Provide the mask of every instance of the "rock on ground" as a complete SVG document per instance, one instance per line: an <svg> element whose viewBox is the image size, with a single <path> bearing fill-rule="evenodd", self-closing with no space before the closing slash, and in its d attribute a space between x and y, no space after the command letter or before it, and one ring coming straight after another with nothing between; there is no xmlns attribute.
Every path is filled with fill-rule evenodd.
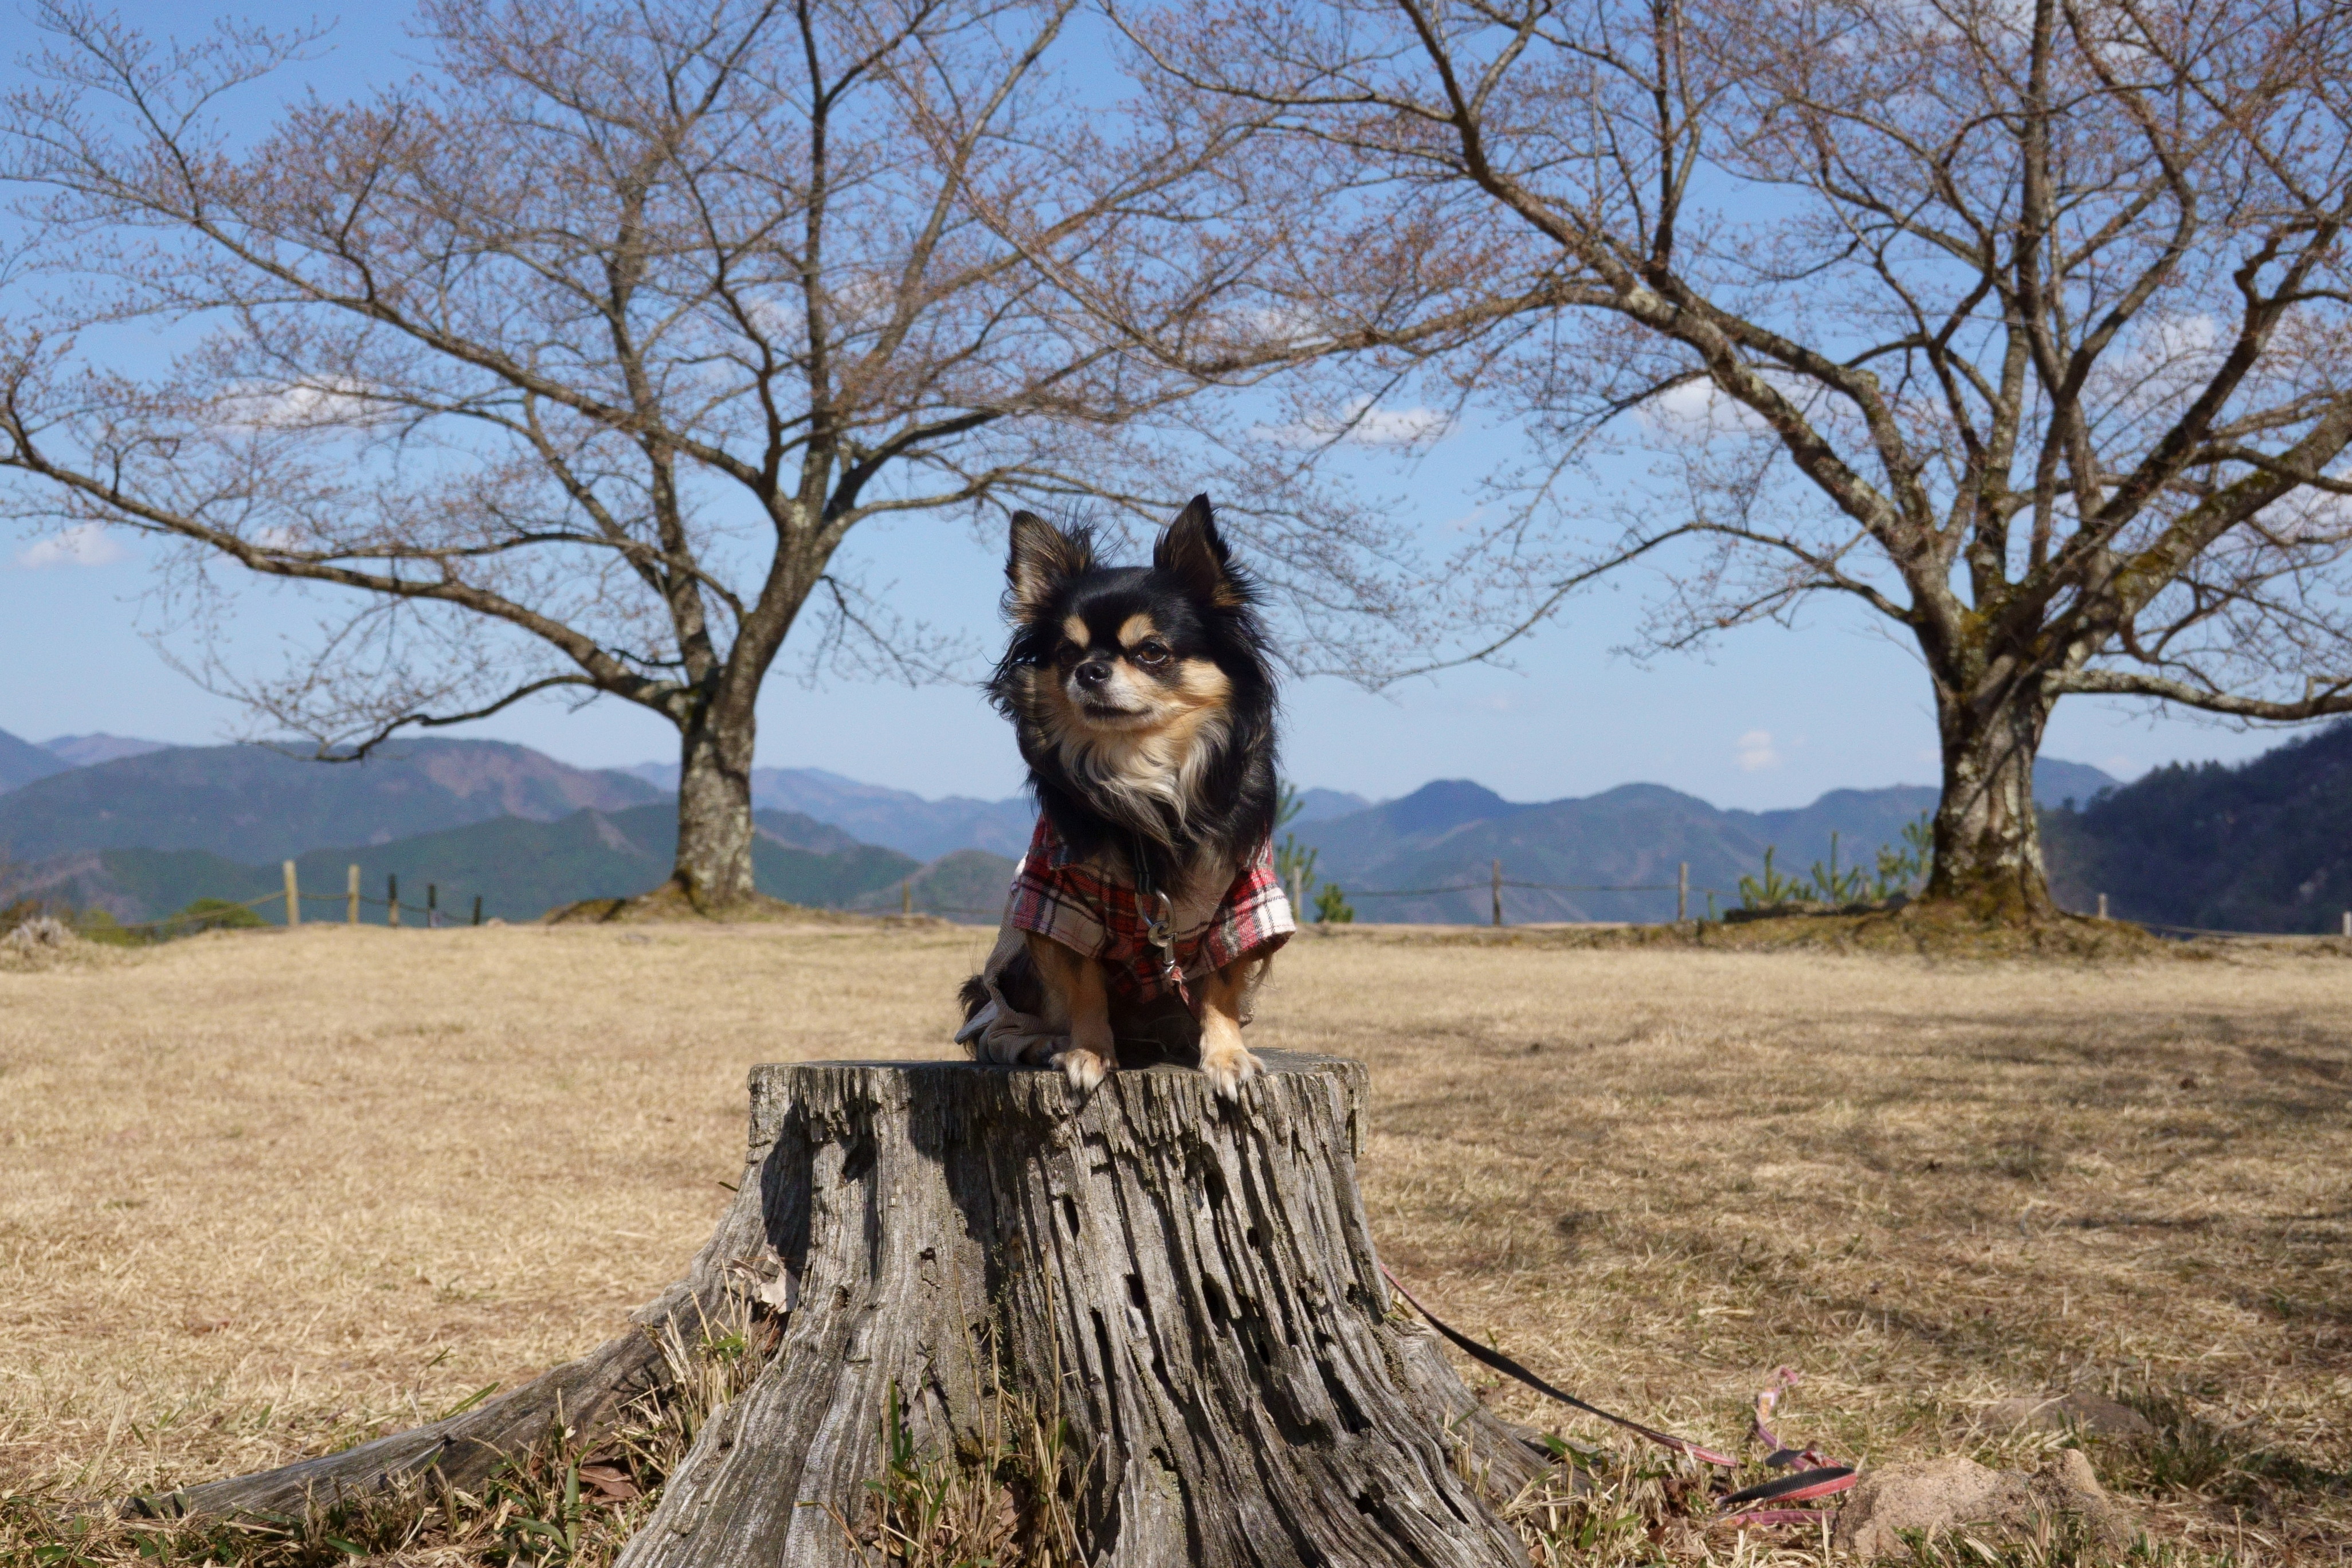
<svg viewBox="0 0 2352 1568"><path fill-rule="evenodd" d="M22 953L62 950L80 941L74 931L62 921L48 916L38 916L22 921L0 940L8 949Z"/></svg>
<svg viewBox="0 0 2352 1568"><path fill-rule="evenodd" d="M2065 1515L2074 1515L2101 1545L2120 1549L2128 1545L2137 1532L2132 1519L2105 1494L2084 1454L2065 1448L2038 1473L1993 1470L1960 1456L1872 1470L1858 1482L1839 1512L1834 1544L1862 1559L1907 1554L1905 1531L1924 1531L1934 1537L1968 1526L2000 1534L2033 1534Z"/></svg>
<svg viewBox="0 0 2352 1568"><path fill-rule="evenodd" d="M21 921L0 936L0 968L41 970L81 959L89 948L68 925L53 917L38 916Z"/></svg>

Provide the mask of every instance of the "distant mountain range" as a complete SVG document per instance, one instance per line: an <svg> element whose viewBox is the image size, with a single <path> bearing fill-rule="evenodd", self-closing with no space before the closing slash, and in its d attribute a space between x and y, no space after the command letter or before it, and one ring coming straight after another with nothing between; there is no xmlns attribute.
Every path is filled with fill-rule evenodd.
<svg viewBox="0 0 2352 1568"><path fill-rule="evenodd" d="M675 834L671 764L603 771L570 767L522 746L478 741L404 740L362 763L325 764L257 746L177 747L105 734L62 736L37 746L0 731L0 902L28 893L132 920L155 919L203 896L249 899L278 889L278 861L295 857L306 893L340 895L354 862L371 900L397 875L412 911L434 886L446 912L522 919L576 900L645 891L668 875ZM1792 876L1829 858L1834 831L1840 864L1865 866L1936 798L1929 786L1832 791L1801 809L1728 811L1658 784L1633 784L1587 797L1516 804L1471 781L1439 781L1381 805L1334 789L1307 790L1291 832L1319 850L1318 879L1339 884L1362 920L1485 921L1495 860L1508 881L1504 908L1510 921L1667 918L1677 864L1689 863L1695 914L1735 901L1738 877L1757 871L1768 846ZM2352 900L2352 721L2287 742L2247 764L2160 767L2128 786L2085 764L2043 758L2035 773L2054 893L2066 907L2089 910L2103 891L2118 917L2221 930L2335 931ZM755 876L762 890L800 902L883 910L912 906L972 921L992 919L1033 819L1025 799L926 798L809 768L755 772ZM341 918L341 905L317 904L310 918Z"/></svg>
<svg viewBox="0 0 2352 1568"><path fill-rule="evenodd" d="M166 743L100 733L60 736L37 745L0 731L0 793L11 790L37 779L71 769L167 748Z"/></svg>
<svg viewBox="0 0 2352 1568"><path fill-rule="evenodd" d="M69 766L81 767L170 748L166 742L95 732L90 734L59 736L40 743L40 747Z"/></svg>
<svg viewBox="0 0 2352 1568"><path fill-rule="evenodd" d="M360 866L365 923L384 923L388 878L397 878L406 924L422 924L428 898L436 896L445 921L464 923L480 896L484 919L529 920L581 899L625 897L656 886L670 874L676 840L675 810L667 801L616 811L582 810L550 823L508 815L387 844L314 849L295 858L306 921L344 921L349 867ZM157 920L202 897L250 900L282 889L279 864L250 865L203 849L110 848L64 855L0 877L0 903L28 895L79 909L102 909L126 923ZM895 909L898 884L921 869L918 862L886 848L856 843L840 831L793 814L761 812L755 815L754 879L761 892L805 905L840 907L887 888L891 897L876 902ZM273 923L283 920L281 904L263 911Z"/></svg>
<svg viewBox="0 0 2352 1568"><path fill-rule="evenodd" d="M952 851L917 870L903 881L892 880L846 900L846 908L875 912L894 912L905 908L916 913L936 914L961 923L994 924L1002 913L1015 859L981 849L968 848Z"/></svg>
<svg viewBox="0 0 2352 1568"><path fill-rule="evenodd" d="M1659 784L1633 784L1586 797L1519 805L1469 781L1437 781L1404 797L1352 815L1293 828L1300 843L1318 850L1318 879L1340 885L1360 920L1458 922L1491 920L1493 868L1499 861L1506 882L1545 884L1503 890L1504 919L1512 922L1603 920L1657 921L1674 918L1678 868L1689 865L1692 915L1705 914L1712 890L1718 909L1737 905L1738 879L1758 872L1769 847L1782 873L1801 876L1833 855L1839 867L1871 866L1881 845L1900 846L1904 826L1936 807L1937 789L1912 785L1830 792L1805 807L1765 812L1726 810ZM2037 795L2092 795L2116 783L2095 767L2050 759L2037 768Z"/></svg>
<svg viewBox="0 0 2352 1568"><path fill-rule="evenodd" d="M2103 791L2123 787L2117 780L2096 766L2049 757L2037 758L2034 773L2034 789L2037 804L2045 809L2071 804L2087 805Z"/></svg>
<svg viewBox="0 0 2352 1568"><path fill-rule="evenodd" d="M2053 893L2064 907L2089 911L2104 891L2117 918L2204 929L2293 932L2336 932L2352 903L2352 719L2287 742L2241 765L2179 764L2162 767L2075 808L2044 813L2044 839Z"/></svg>
<svg viewBox="0 0 2352 1568"><path fill-rule="evenodd" d="M841 827L865 840L928 860L959 848L977 848L1013 858L1024 852L1034 823L1035 808L1025 795L994 800L953 795L933 801L911 793L862 783L824 770L801 768L754 768L751 777L754 805L797 811ZM1312 787L1300 792L1300 821L1320 820L1360 811L1370 804L1363 796L1335 790ZM667 791L675 791L679 770L676 763L645 763L622 771Z"/></svg>
<svg viewBox="0 0 2352 1568"><path fill-rule="evenodd" d="M199 896L252 899L278 888L278 862L294 857L306 893L341 894L348 865L359 864L370 900L395 875L412 905L437 887L446 910L467 915L478 892L487 915L525 919L574 900L644 891L667 876L675 831L668 765L596 771L567 766L521 746L476 741L404 740L361 763L323 763L255 746L180 748L105 735L63 737L38 748L0 732L0 901L29 892L134 920L159 918ZM1506 917L1517 921L1670 917L1675 865L1689 862L1696 913L1712 887L1723 905L1771 845L1791 874L1828 858L1834 831L1843 864L1864 863L1935 799L1927 786L1832 792L1801 809L1728 812L1663 786L1635 784L1585 798L1516 804L1468 781L1442 781L1383 805L1332 789L1306 790L1292 832L1321 850L1320 879L1339 883L1366 920L1486 921L1490 864L1501 859L1507 880L1552 885L1506 889ZM755 873L762 890L798 901L879 910L913 907L971 921L991 918L1032 825L1026 800L929 799L812 769L757 770ZM2049 759L2037 776L2041 795L2087 802L2115 782L2094 768ZM1588 891L1594 885L1650 884L1646 893Z"/></svg>
<svg viewBox="0 0 2352 1568"><path fill-rule="evenodd" d="M36 861L68 852L117 848L202 850L236 861L269 863L327 845L380 844L508 816L546 823L585 808L611 812L662 800L661 791L626 773L574 769L520 745L478 741L403 740L360 762L326 764L256 745L157 749L51 773L0 794L0 857Z"/></svg>
<svg viewBox="0 0 2352 1568"><path fill-rule="evenodd" d="M1034 818L1034 807L1022 798L991 801L953 795L935 801L907 792L865 784L818 769L755 768L751 775L754 807L797 811L838 826L862 839L927 861L959 848L981 848L1009 857L1024 851ZM646 763L620 771L666 793L675 793L680 768L675 763Z"/></svg>
<svg viewBox="0 0 2352 1568"><path fill-rule="evenodd" d="M63 771L71 766L47 751L0 731L0 791L13 790L37 780Z"/></svg>
<svg viewBox="0 0 2352 1568"><path fill-rule="evenodd" d="M398 877L411 920L419 919L430 888L449 917L467 920L478 893L485 918L530 919L575 900L644 892L669 875L676 841L675 805L656 784L623 772L572 768L520 745L475 741L404 740L359 763L325 763L260 746L175 747L106 735L66 737L37 747L0 731L0 903L29 896L136 921L158 919L203 896L245 901L279 889L284 858L295 858L309 919L341 919L349 866L360 865L368 921L382 921L387 877ZM754 880L762 892L808 905L896 909L910 878L919 907L999 905L1012 861L974 848L949 852L937 867L798 811L755 809Z"/></svg>

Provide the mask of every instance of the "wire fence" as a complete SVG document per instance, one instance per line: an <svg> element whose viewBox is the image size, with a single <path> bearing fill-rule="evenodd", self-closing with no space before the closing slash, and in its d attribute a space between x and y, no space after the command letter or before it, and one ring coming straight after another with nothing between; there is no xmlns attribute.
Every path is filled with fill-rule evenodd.
<svg viewBox="0 0 2352 1568"><path fill-rule="evenodd" d="M445 913L438 901L438 884L427 884L427 900L422 906L413 900L403 901L396 894L379 899L363 893L300 893L301 901L329 904L346 909L354 904L386 910L388 920L393 910L419 915L428 928L461 923L478 925L483 922L484 894L472 894L472 910L465 921ZM280 893L270 897L282 898Z"/></svg>
<svg viewBox="0 0 2352 1568"><path fill-rule="evenodd" d="M87 911L67 921L80 936L100 938L152 933L163 937L245 925L234 918L238 911L256 914L272 905L299 910L303 904L329 905L344 914L344 921L311 922L357 924L362 908L385 910L384 923L394 928L407 924L402 915L414 913L417 929L436 929L461 924L478 926L484 922L485 894L472 894L470 912L462 919L442 910L437 883L428 881L424 903L401 899L397 876L387 876L385 897L378 898L358 890L356 867L351 868L352 880L343 892L303 892L289 868L287 887L243 901L203 897L173 914L146 921L120 921L101 911Z"/></svg>
<svg viewBox="0 0 2352 1568"><path fill-rule="evenodd" d="M136 922L117 921L107 916L102 921L89 919L89 911L68 922L78 933L86 936L123 932L184 931L192 932L218 926L231 910L258 910L261 907L284 900L285 895L281 889L250 900L199 900L205 907L199 910L193 906L160 920Z"/></svg>
<svg viewBox="0 0 2352 1568"><path fill-rule="evenodd" d="M2342 918L2342 929L2338 931L2264 931L2198 927L2140 920L2131 921L2157 933L2186 937L2258 938L2285 937L2325 940L2332 938L2352 939L2352 911L2346 911Z"/></svg>
<svg viewBox="0 0 2352 1568"><path fill-rule="evenodd" d="M288 861L285 888L241 900L206 899L167 917L143 921L117 921L96 910L68 921L85 935L119 937L152 934L162 938L257 922L236 918L276 907L295 912L287 924L301 924L302 905L323 906L331 912L327 923L361 924L362 912L381 911L382 924L435 929L451 924L483 924L485 894L470 894L470 910L464 910L463 892L444 910L437 883L426 882L424 902L403 898L397 874L385 875L383 897L361 891L359 866L349 866L347 886L336 892L300 890L296 863ZM1404 889L1348 889L1335 883L1345 900L1433 898L1485 892L1493 897L1492 924L1506 924L1502 895L1506 890L1609 895L1675 893L1677 920L1685 917L1693 896L1706 899L1709 915L1727 890L1688 883L1686 866L1677 881L1633 884L1559 883L1502 876L1499 862L1487 879ZM898 912L992 923L1004 912L1002 902L974 904L940 902L919 895L909 879L899 885ZM889 906L869 894L858 902L868 913L889 913ZM1290 889L1295 899L1303 899L1305 888Z"/></svg>
<svg viewBox="0 0 2352 1568"><path fill-rule="evenodd" d="M1342 922L1353 920L1353 900L1451 898L1457 895L1486 895L1489 900L1487 924L1498 928L1514 922L1507 918L1505 892L1516 890L1579 895L1674 894L1674 923L1685 923L1691 918L1693 897L1705 900L1707 919L1717 918L1718 901L1734 896L1730 890L1690 882L1688 862L1677 863L1675 881L1630 884L1561 883L1504 876L1500 859L1490 862L1490 874L1482 879L1405 889L1353 888L1326 879L1322 897L1339 902ZM1530 921L1523 901L1516 924L1544 923L1544 910ZM1556 913L1590 918L1589 912L1571 908ZM1292 889L1295 900L1304 902L1305 886ZM1331 912L1318 905L1318 919Z"/></svg>
<svg viewBox="0 0 2352 1568"><path fill-rule="evenodd" d="M1636 884L1562 884L1508 879L1422 888L1365 890L1324 879L1318 885L1339 887L1345 899L1428 897L1457 893L1490 893L1497 889L1527 889L1576 893L1672 893L1720 898L1736 895L1717 888L1676 883ZM917 914L970 914L993 919L1003 914L1003 905L974 906L929 903L918 895L902 904L900 912Z"/></svg>
<svg viewBox="0 0 2352 1568"><path fill-rule="evenodd" d="M397 875L386 875L383 898L360 890L358 866L350 867L345 889L336 892L300 891L294 866L289 862L286 887L244 900L204 899L172 915L146 921L118 921L96 910L67 921L86 937L121 937L152 933L160 939L252 923L234 918L275 906L326 905L343 914L343 923L359 924L362 910L383 911L383 923L396 928L414 922L418 930L484 923L485 894L470 894L470 910L459 915L443 910L438 882L426 882L424 902L403 899ZM1491 924L1506 924L1502 893L1509 889L1574 894L1675 894L1677 921L1687 920L1693 897L1706 899L1709 918L1717 918L1717 900L1735 899L1746 906L1751 889L1732 890L1690 883L1685 869L1676 881L1633 884L1559 883L1502 877L1499 863L1486 879L1403 889L1360 889L1326 881L1345 900L1436 897L1484 893L1492 897ZM974 905L932 901L916 893L911 880L900 883L899 913L940 917L964 916L992 922L1003 914L1003 904ZM2330 936L2333 932L2271 932L2230 931L2141 920L2134 922L2154 932L2181 937ZM2344 913L2342 936L2352 940L2352 910ZM2101 894L2097 913L2107 918L2107 898ZM869 903L867 912L892 912ZM451 907L462 908L463 892Z"/></svg>

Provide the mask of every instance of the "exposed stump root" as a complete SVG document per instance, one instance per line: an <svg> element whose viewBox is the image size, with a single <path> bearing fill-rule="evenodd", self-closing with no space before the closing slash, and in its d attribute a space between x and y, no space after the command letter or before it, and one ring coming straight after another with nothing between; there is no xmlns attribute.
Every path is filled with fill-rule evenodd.
<svg viewBox="0 0 2352 1568"><path fill-rule="evenodd" d="M618 924L713 922L821 925L871 925L875 918L809 907L759 894L722 905L709 905L698 900L674 879L645 893L630 897L584 900L556 908L542 917L547 924Z"/></svg>
<svg viewBox="0 0 2352 1568"><path fill-rule="evenodd" d="M608 1429L634 1405L668 1393L686 1348L698 1342L704 1323L740 1319L740 1298L758 1288L748 1266L765 1248L757 1178L766 1150L755 1121L751 1151L739 1193L683 1278L631 1315L629 1331L509 1393L453 1416L331 1454L266 1471L128 1500L126 1511L168 1517L300 1516L394 1491L429 1476L460 1490L476 1491L506 1462L562 1428L587 1436Z"/></svg>

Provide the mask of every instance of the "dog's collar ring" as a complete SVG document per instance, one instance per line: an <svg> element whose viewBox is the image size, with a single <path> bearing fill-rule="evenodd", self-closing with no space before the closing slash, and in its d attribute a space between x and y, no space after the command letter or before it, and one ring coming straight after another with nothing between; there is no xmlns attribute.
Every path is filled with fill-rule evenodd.
<svg viewBox="0 0 2352 1568"><path fill-rule="evenodd" d="M1149 942L1165 952L1172 952L1174 938L1172 928L1172 903L1166 892L1155 892L1150 895L1156 906L1156 917L1147 920L1146 933Z"/></svg>

